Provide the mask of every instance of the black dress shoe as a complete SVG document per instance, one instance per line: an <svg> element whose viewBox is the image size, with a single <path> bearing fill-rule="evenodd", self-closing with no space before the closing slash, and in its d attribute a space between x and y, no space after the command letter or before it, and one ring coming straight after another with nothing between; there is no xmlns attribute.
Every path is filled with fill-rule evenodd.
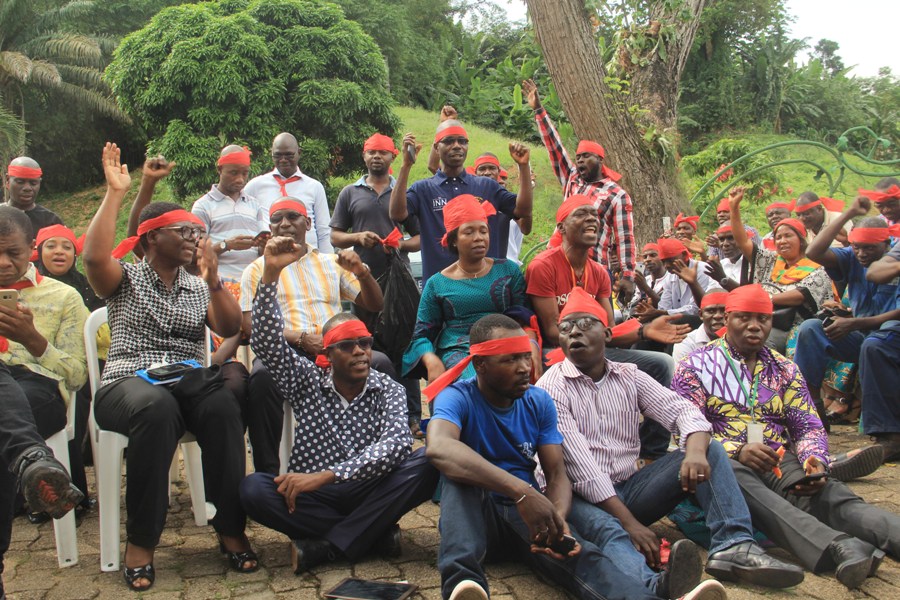
<svg viewBox="0 0 900 600"><path fill-rule="evenodd" d="M803 569L795 565L783 562L769 555L755 542L745 542L709 555L705 571L719 580L743 582L773 588L784 588L797 585L803 581L804 577Z"/></svg>
<svg viewBox="0 0 900 600"><path fill-rule="evenodd" d="M667 567L658 580L656 591L657 597L672 599L680 598L695 588L699 583L703 572L703 568L698 547L691 540L683 539L675 542L671 547Z"/></svg>
<svg viewBox="0 0 900 600"><path fill-rule="evenodd" d="M851 537L833 541L828 548L829 552L836 565L835 576L844 586L851 590L858 588L868 577L874 574L884 557L884 553L865 541Z"/></svg>
<svg viewBox="0 0 900 600"><path fill-rule="evenodd" d="M16 472L19 489L33 512L45 512L54 519L59 519L84 499L83 493L71 483L71 479L67 471L46 447L37 445L28 449L15 461L13 471Z"/></svg>
<svg viewBox="0 0 900 600"><path fill-rule="evenodd" d="M845 482L860 478L875 472L884 463L884 451L882 445L876 444L853 453L845 453L834 456L829 467L829 474L830 478Z"/></svg>
<svg viewBox="0 0 900 600"><path fill-rule="evenodd" d="M383 534L377 539L372 550L376 555L385 558L396 558L400 557L402 553L401 538L401 532L399 524L394 524Z"/></svg>
<svg viewBox="0 0 900 600"><path fill-rule="evenodd" d="M334 561L342 556L342 552L327 540L321 539L310 538L308 539L300 539L292 541L291 552L292 566L295 574L300 574L319 565Z"/></svg>

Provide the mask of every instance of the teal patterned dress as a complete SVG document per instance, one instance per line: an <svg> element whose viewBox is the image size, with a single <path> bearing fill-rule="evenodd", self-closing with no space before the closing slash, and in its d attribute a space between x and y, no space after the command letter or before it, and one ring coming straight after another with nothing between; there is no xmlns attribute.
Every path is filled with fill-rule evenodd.
<svg viewBox="0 0 900 600"><path fill-rule="evenodd" d="M486 315L495 313L508 314L521 322L520 315L531 314L525 310L525 280L519 268L514 262L503 259L494 259L494 263L488 273L481 277L470 279L456 280L439 273L429 278L425 285L419 305L412 341L403 356L402 371L404 376L425 376L424 367L420 372L419 367L422 356L430 351L436 354L448 369L467 356L469 352L469 332L472 325ZM471 365L462 374L462 378L475 376Z"/></svg>

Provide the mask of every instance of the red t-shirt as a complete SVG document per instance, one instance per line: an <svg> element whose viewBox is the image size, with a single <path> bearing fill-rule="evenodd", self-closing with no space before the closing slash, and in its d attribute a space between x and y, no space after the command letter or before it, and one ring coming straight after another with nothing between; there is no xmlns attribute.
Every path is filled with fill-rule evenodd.
<svg viewBox="0 0 900 600"><path fill-rule="evenodd" d="M530 262L526 270L526 293L531 296L542 297L555 297L559 311L566 305L569 294L575 285L573 272L561 246L546 251L538 255ZM589 259L586 265L584 279L584 290L595 298L611 298L611 284L609 276L605 268L596 261Z"/></svg>

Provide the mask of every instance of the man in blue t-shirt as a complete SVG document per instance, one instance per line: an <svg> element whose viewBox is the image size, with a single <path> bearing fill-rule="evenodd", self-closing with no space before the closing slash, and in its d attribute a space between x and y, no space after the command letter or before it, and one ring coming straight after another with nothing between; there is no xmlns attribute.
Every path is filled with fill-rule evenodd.
<svg viewBox="0 0 900 600"><path fill-rule="evenodd" d="M442 167L430 178L418 181L407 189L408 176L415 161L414 155L421 147L412 134L406 134L402 144L403 161L390 200L390 218L398 222L404 222L409 215L417 216L420 225L423 272L422 283L458 259L440 245L440 240L446 232L443 219L443 207L450 199L463 194L470 194L493 205L498 214L489 218L490 244L487 256L494 258L506 258L508 243L508 220L500 220L499 215L504 214L516 219L532 217L532 186L522 185L518 196L502 187L494 179L467 174L465 168L469 140L466 131L458 121L450 119L441 123L435 136L434 147L439 154ZM510 154L518 166L520 181L530 181L530 150L521 143L510 143Z"/></svg>
<svg viewBox="0 0 900 600"><path fill-rule="evenodd" d="M555 407L550 394L529 384L532 365L528 338L515 320L496 314L481 318L471 327L472 361L477 377L450 385L437 396L427 431L427 456L443 475L440 524L441 540L438 559L444 600L487 600L488 583L483 568L483 558L521 560L579 598L634 599L680 596L700 581L700 560L681 562L661 576L653 591L644 586L637 573L623 572L616 557L627 552L637 552L622 528L600 547L583 539L566 523L572 492L565 470ZM705 582L686 598L706 598L718 584ZM539 459L547 485L541 493L534 475ZM566 535L577 540L572 548L547 547L564 541Z"/></svg>
<svg viewBox="0 0 900 600"><path fill-rule="evenodd" d="M868 217L861 220L849 234L850 248L834 248L831 243L853 217L867 215L871 208L871 200L860 195L842 214L819 233L807 249L807 256L825 267L831 279L846 281L852 316L832 316L824 321L817 319L806 320L799 329L794 360L804 376L813 399L818 401L825 371L829 358L852 363L858 362L861 348L867 336L876 331L889 321L900 319L900 310L896 310L897 280L879 285L866 280L867 267L882 257L889 249L890 232L887 223L877 217Z"/></svg>

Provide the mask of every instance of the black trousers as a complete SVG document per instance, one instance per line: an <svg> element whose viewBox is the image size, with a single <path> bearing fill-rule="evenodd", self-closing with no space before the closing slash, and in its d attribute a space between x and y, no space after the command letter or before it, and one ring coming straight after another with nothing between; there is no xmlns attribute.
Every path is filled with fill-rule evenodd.
<svg viewBox="0 0 900 600"><path fill-rule="evenodd" d="M351 561L356 561L367 553L378 538L410 510L432 497L438 480L438 472L427 460L424 447L409 456L391 472L378 478L329 484L315 491L298 495L295 502L295 511L289 514L284 497L278 491L272 474L255 473L248 476L241 485L241 500L248 515L259 523L287 535L290 539L324 538L340 549Z"/></svg>
<svg viewBox="0 0 900 600"><path fill-rule="evenodd" d="M0 574L3 569L3 557L10 544L13 515L16 493L16 477L11 470L16 460L28 449L36 445L46 447L44 439L63 429L66 424L66 409L56 381L34 373L23 367L10 367L0 362Z"/></svg>
<svg viewBox="0 0 900 600"><path fill-rule="evenodd" d="M168 507L169 468L180 438L188 431L195 435L202 451L202 462L207 499L216 506L216 515L210 522L218 533L230 536L240 536L246 527L246 516L239 503L238 487L245 473L245 460L242 422L238 403L219 377L217 382L198 392L188 393L177 386L173 389L152 385L138 377L127 377L98 389L95 400L95 417L99 426L128 436L126 505L127 511L127 540L136 545L153 549L158 543L164 525Z"/></svg>
<svg viewBox="0 0 900 600"><path fill-rule="evenodd" d="M731 464L750 511L754 526L781 547L793 553L807 569L816 572L831 570L836 566L830 556L827 546L837 539L848 535L864 540L890 554L895 558L900 558L900 516L868 504L858 497L843 483L830 479L821 491L810 497L798 496L787 491L783 483L797 480L803 468L796 456L790 452L786 452L781 462L782 478L778 480L772 472L761 476L751 469L734 460Z"/></svg>

